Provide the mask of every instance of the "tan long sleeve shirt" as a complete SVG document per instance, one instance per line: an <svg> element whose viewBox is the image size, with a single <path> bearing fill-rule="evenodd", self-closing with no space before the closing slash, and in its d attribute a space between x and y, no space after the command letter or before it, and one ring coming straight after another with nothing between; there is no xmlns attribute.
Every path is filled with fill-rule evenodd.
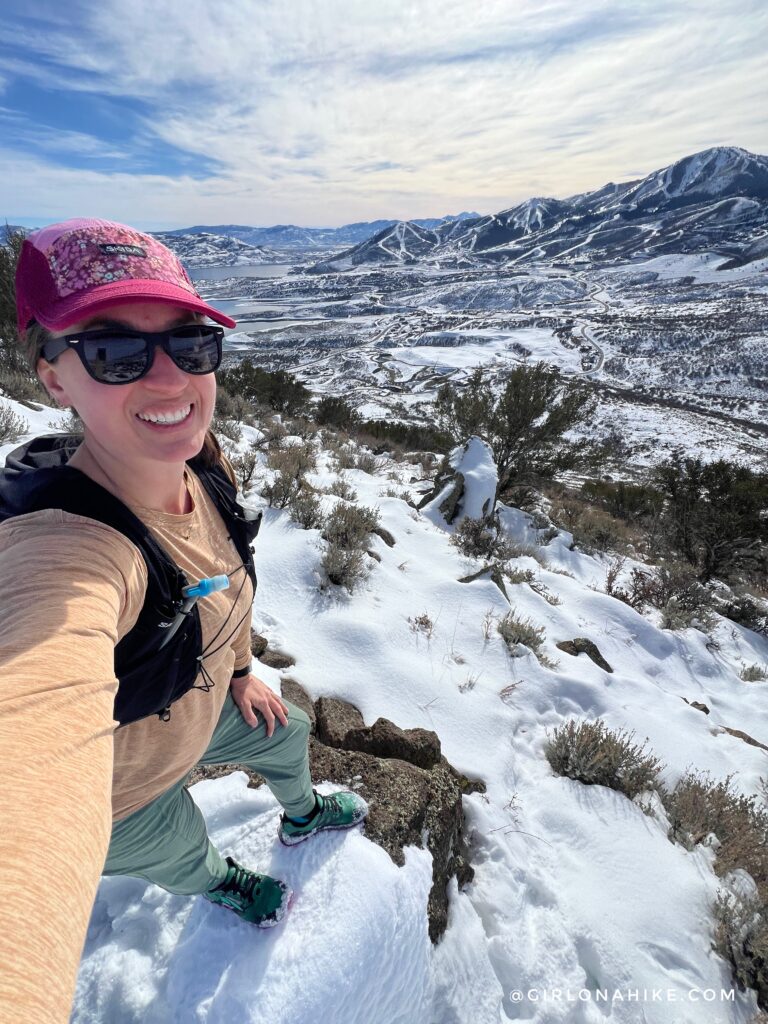
<svg viewBox="0 0 768 1024"><path fill-rule="evenodd" d="M115 730L112 712L117 683L114 673L114 645L133 627L143 604L147 583L146 566L137 548L120 533L96 521L49 509L0 524L0 928L0 1024L67 1024L90 911L108 846L112 822L138 810L186 775L207 747L221 711L233 671L250 665L250 612L253 590L243 568L234 574L229 588L199 602L207 669L216 684L208 693L193 688L173 705L168 723L153 716ZM192 472L188 482L195 508L189 514L173 515L131 506L190 579L233 572L242 562L213 503ZM217 640L211 641L231 611L230 618Z"/></svg>

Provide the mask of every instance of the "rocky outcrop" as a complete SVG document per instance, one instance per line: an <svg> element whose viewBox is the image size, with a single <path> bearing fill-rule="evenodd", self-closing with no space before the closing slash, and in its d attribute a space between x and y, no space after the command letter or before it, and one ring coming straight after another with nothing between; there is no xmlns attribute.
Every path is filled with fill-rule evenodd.
<svg viewBox="0 0 768 1024"><path fill-rule="evenodd" d="M391 532L382 526L380 525L376 525L371 532L381 538L387 546L391 547L395 546L395 539Z"/></svg>
<svg viewBox="0 0 768 1024"><path fill-rule="evenodd" d="M358 727L348 731L343 745L345 749L367 753L382 757L399 759L428 770L437 766L441 760L441 750L439 738L433 731L420 728L403 730L385 718L380 718L370 727Z"/></svg>
<svg viewBox="0 0 768 1024"><path fill-rule="evenodd" d="M310 763L313 780L333 782L362 794L370 808L364 834L383 848L397 865L404 865L404 847L411 845L427 848L432 856L433 880L428 903L429 933L433 942L438 941L447 927L448 911L447 883L454 875L462 887L474 877L463 835L462 794L486 789L482 781L470 780L454 769L442 755L439 739L434 732L420 728L404 729L381 717L371 726L366 726L359 710L351 703L323 696L314 703L295 680L282 680L282 695L306 711L313 723L314 734L310 738ZM237 769L247 770L249 785L258 786L265 782L260 776L237 765L197 766L189 782L219 777Z"/></svg>
<svg viewBox="0 0 768 1024"><path fill-rule="evenodd" d="M595 643L587 638L578 637L571 640L558 642L556 645L558 649L573 656L577 656L581 653L585 653L590 659L602 669L609 673L613 673L613 669L601 654Z"/></svg>
<svg viewBox="0 0 768 1024"><path fill-rule="evenodd" d="M740 739L749 745L754 746L763 750L768 751L768 746L757 740L742 730L736 729L726 726L719 727L725 732L734 737Z"/></svg>
<svg viewBox="0 0 768 1024"><path fill-rule="evenodd" d="M690 701L686 698L682 697L686 704L706 714L710 714L710 709L705 703L697 701Z"/></svg>
<svg viewBox="0 0 768 1024"><path fill-rule="evenodd" d="M504 578L503 570L500 564L495 564L484 566L475 573L459 578L458 582L463 583L473 582L487 574L490 580L499 588L505 599L509 600Z"/></svg>
<svg viewBox="0 0 768 1024"><path fill-rule="evenodd" d="M295 664L295 660L289 655L268 648L268 641L266 637L258 634L251 628L251 651L253 656L258 659L261 663L273 668L278 669L286 668Z"/></svg>
<svg viewBox="0 0 768 1024"><path fill-rule="evenodd" d="M252 655L259 659L266 650L268 645L268 639L262 635L256 633L255 629L251 629L250 634L250 643Z"/></svg>
<svg viewBox="0 0 768 1024"><path fill-rule="evenodd" d="M465 515L477 519L490 519L494 513L498 474L490 446L479 437L472 436L466 443L455 448L444 458L438 470L432 489L424 495L416 506L426 513L438 514L449 526Z"/></svg>
<svg viewBox="0 0 768 1024"><path fill-rule="evenodd" d="M417 509L421 510L439 498L437 508L448 524L452 524L459 514L461 500L464 494L464 479L463 474L446 467L437 474L433 488L417 503Z"/></svg>
<svg viewBox="0 0 768 1024"><path fill-rule="evenodd" d="M351 704L345 701L321 696L315 703L318 739L326 745L338 748L344 748L348 732L364 727L364 720L359 710Z"/></svg>
<svg viewBox="0 0 768 1024"><path fill-rule="evenodd" d="M299 684L296 680L288 677L281 678L281 693L282 697L294 704L306 713L310 720L310 730L311 734L315 734L317 730L317 726L315 706L309 696Z"/></svg>

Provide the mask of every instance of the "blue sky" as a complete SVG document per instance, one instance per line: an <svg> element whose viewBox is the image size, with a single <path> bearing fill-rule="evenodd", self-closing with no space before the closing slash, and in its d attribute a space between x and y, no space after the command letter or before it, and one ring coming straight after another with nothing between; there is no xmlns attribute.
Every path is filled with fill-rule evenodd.
<svg viewBox="0 0 768 1024"><path fill-rule="evenodd" d="M768 7L763 0L626 0L539 0L382 0L218 0L72 0L61 2L4 0L0 37L0 216L14 223L40 224L72 216L99 216L157 229L203 223L331 225L383 217L439 216L464 210L495 212L534 195L564 196L648 173L692 152L715 145L733 145L768 153L768 68L763 41L768 37Z"/></svg>

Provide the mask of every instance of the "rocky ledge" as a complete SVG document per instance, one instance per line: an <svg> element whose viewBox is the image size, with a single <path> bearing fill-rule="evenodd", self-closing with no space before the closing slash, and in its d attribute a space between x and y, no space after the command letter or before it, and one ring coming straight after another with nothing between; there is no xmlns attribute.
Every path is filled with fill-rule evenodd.
<svg viewBox="0 0 768 1024"><path fill-rule="evenodd" d="M405 846L427 847L433 858L433 882L428 902L429 936L436 943L447 927L448 907L447 883L455 875L460 886L466 885L473 877L464 838L462 799L463 793L486 790L483 781L470 780L453 768L441 753L439 739L434 732L423 729L402 729L383 717L367 727L358 708L347 702L325 697L313 702L299 684L290 679L282 680L282 696L304 710L311 720L310 761L313 780L328 781L357 791L367 800L370 810L364 834L383 848L397 865L403 865ZM263 778L237 764L195 767L189 784L208 778L220 777L234 770L246 770L252 786L262 785Z"/></svg>

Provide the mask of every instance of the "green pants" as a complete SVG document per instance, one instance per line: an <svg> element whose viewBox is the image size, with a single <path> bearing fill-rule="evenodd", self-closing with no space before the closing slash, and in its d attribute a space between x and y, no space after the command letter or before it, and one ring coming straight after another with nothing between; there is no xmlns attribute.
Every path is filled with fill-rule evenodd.
<svg viewBox="0 0 768 1024"><path fill-rule="evenodd" d="M228 864L210 841L202 814L185 787L184 778L146 806L114 824L103 875L134 875L152 882L173 893L192 894L203 892L224 880ZM272 737L267 737L265 724L260 715L258 727L248 726L229 693L210 743L199 764L238 763L259 772L277 799L290 816L303 816L313 808L314 802L308 759L309 719L303 711L288 702L288 726L276 721Z"/></svg>

